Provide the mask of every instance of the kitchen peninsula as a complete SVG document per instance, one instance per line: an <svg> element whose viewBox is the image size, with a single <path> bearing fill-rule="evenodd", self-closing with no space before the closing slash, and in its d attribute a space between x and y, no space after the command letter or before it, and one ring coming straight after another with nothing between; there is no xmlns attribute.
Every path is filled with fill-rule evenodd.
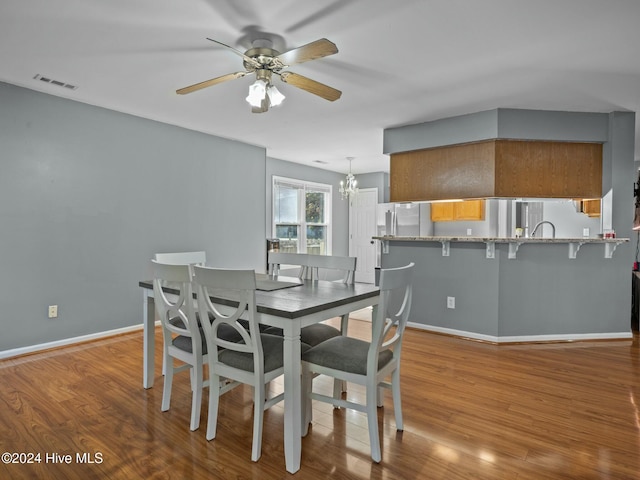
<svg viewBox="0 0 640 480"><path fill-rule="evenodd" d="M383 244L382 267L415 263L414 290L411 325L433 331L498 343L627 338L631 338L629 313L620 327L616 317L616 302L625 302L626 287L622 289L614 287L624 280L629 283L629 268L621 275L613 263L615 246L628 243L629 239L480 238L476 237L375 237ZM447 308L452 297L455 308Z"/></svg>
<svg viewBox="0 0 640 480"><path fill-rule="evenodd" d="M618 245L629 242L629 238L551 238L533 237L527 238L456 236L377 236L373 239L382 241L382 253L389 253L389 242L395 241L410 242L430 242L442 244L442 256L450 256L451 243L484 243L486 251L486 258L495 258L495 250L496 244L508 244L508 258L513 259L517 258L517 252L521 245L532 244L568 244L568 258L575 259L579 250L583 245L594 244L604 244L604 258L612 258L614 252Z"/></svg>
<svg viewBox="0 0 640 480"><path fill-rule="evenodd" d="M497 343L631 338L631 271L633 252L629 241L633 217L633 180L636 176L633 155L635 123L633 112L585 113L499 109L416 125L386 130L384 140L385 153L391 154L390 201L420 201L474 198L519 198L518 192L501 193L513 184L498 185L499 175L495 172L503 158L479 167L469 163L449 176L447 181L434 182L431 172L394 178L394 153L407 158L411 152L451 145L464 145L482 141L481 149L510 147L509 141L597 143L601 145L602 175L595 187L602 192L602 215L599 220L600 232L615 230L618 238L597 238L594 231L587 237L550 238L541 236L533 238L515 238L511 229L499 232L493 228L487 235L479 226L482 222L466 222L467 231L481 232L479 236L464 235L464 231L444 234L439 233L408 237L377 236L382 246L380 265L383 269L416 262L410 325L428 330ZM456 187L462 194L452 197L394 199L394 191L411 196L423 187L404 184L415 181L434 184L436 188ZM566 170L549 176L565 175L574 188L581 188L582 173L575 178ZM470 166L478 168L471 181L462 181ZM546 188L547 183L530 183L523 187ZM477 189L467 196L463 195L467 185ZM511 163L510 169L520 168L516 161ZM480 192L487 187L496 189L488 193ZM444 164L455 165L447 158ZM537 196L524 192L523 197ZM487 139L499 139L492 143Z"/></svg>

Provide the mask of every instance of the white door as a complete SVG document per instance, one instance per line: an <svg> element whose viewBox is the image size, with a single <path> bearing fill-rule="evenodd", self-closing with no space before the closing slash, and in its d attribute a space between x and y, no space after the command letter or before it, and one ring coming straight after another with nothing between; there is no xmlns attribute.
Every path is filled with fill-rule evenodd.
<svg viewBox="0 0 640 480"><path fill-rule="evenodd" d="M376 253L376 245L372 238L377 234L377 226L376 209L378 201L378 188L368 188L366 189L361 189L350 202L349 217L349 256L357 256L357 265L355 279L357 282L368 283L374 283L375 279Z"/></svg>

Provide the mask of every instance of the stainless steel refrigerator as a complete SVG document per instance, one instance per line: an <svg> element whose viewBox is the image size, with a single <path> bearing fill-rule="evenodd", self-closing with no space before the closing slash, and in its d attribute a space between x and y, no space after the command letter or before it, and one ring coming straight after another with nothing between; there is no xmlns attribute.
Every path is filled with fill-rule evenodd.
<svg viewBox="0 0 640 480"><path fill-rule="evenodd" d="M382 203L377 205L377 236L427 236L433 234L433 228L430 218L430 205L425 203ZM381 248L378 244L376 264L380 267Z"/></svg>

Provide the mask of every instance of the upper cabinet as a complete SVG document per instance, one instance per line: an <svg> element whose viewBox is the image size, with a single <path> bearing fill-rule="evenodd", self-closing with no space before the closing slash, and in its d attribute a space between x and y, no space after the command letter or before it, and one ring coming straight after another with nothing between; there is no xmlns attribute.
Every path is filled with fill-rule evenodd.
<svg viewBox="0 0 640 480"><path fill-rule="evenodd" d="M580 212L585 214L590 217L601 217L601 199L590 199L588 200L581 200L579 203Z"/></svg>
<svg viewBox="0 0 640 480"><path fill-rule="evenodd" d="M506 198L528 197L533 198L600 198L602 194L602 143L579 143L573 142L502 140L498 139L466 144L441 147L392 154L390 166L390 200L394 202L501 197Z"/></svg>
<svg viewBox="0 0 640 480"><path fill-rule="evenodd" d="M436 202L431 204L431 221L435 222L442 221L455 221L484 220L485 216L485 200L467 200L469 201L451 202Z"/></svg>

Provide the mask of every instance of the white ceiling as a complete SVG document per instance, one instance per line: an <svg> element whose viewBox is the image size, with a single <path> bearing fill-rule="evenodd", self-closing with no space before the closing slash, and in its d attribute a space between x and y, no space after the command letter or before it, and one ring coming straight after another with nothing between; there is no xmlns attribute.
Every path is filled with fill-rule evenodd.
<svg viewBox="0 0 640 480"><path fill-rule="evenodd" d="M640 111L640 1L636 0L268 0L0 0L0 81L122 112L265 147L268 156L346 173L349 157L354 157L353 173L388 171L389 158L382 153L383 129L502 107L595 112ZM285 51L324 37L336 43L339 54L290 67L290 70L343 91L342 98L333 103L275 80L278 87L287 97L283 105L262 114L253 114L244 99L253 80L248 76L186 95L176 95L176 89L231 72L243 70L241 57L205 39L210 37L243 51L249 46L246 39L260 31L283 37ZM37 74L79 87L71 90L34 79ZM640 120L636 120L636 160L640 159Z"/></svg>

